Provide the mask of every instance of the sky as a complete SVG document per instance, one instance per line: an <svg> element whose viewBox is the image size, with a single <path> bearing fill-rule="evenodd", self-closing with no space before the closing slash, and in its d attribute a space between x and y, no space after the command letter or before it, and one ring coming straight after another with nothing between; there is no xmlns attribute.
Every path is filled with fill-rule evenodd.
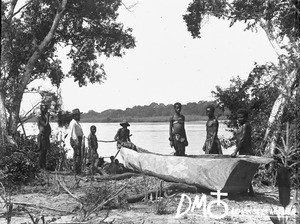
<svg viewBox="0 0 300 224"><path fill-rule="evenodd" d="M85 87L78 87L78 84L73 82L72 78L64 80L61 86L61 90L64 110L70 110L77 108L84 112L91 110L99 112L109 109L124 109L139 105L148 105L153 102L167 104L197 102L201 100L213 100L212 92L218 85L224 88L229 86L231 78L239 76L246 79L255 62L262 64L270 61L277 62L277 56L263 31L258 29L258 32L244 31L245 23L240 23L229 28L229 22L211 17L205 20L201 33L201 38L193 39L187 28L182 16L186 13L187 6L193 0L166 0L162 1L152 0L137 1L133 0L123 0L125 6L135 5L129 12L124 6L120 7L118 20L126 27L134 28L132 33L136 40L136 47L128 50L122 58L113 57L99 59L99 63L103 63L108 78L101 84L89 84ZM67 72L70 67L70 62L66 57L67 49L60 49L59 54L63 62L63 69Z"/></svg>

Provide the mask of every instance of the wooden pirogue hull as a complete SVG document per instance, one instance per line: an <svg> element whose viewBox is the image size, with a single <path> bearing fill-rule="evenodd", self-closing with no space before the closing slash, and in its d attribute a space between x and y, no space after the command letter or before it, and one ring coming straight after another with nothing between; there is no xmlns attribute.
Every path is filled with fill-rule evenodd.
<svg viewBox="0 0 300 224"><path fill-rule="evenodd" d="M167 181L183 183L197 186L215 191L227 192L229 193L246 191L249 187L255 173L259 165L268 163L272 161L271 158L252 156L239 156L236 158L231 158L230 155L210 155L188 156L181 157L177 156L165 155L147 152L147 150L139 149L140 152L125 148L121 148L120 153L125 163L125 166L139 172L158 177Z"/></svg>

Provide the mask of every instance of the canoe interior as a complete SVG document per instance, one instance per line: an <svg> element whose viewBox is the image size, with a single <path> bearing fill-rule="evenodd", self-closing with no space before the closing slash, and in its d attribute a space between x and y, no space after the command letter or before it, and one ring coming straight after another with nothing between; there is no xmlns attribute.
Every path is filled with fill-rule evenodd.
<svg viewBox="0 0 300 224"><path fill-rule="evenodd" d="M163 155L156 153L152 153L144 149L138 148L138 152L128 149L122 148L120 152L125 162L126 166L135 170L136 171L144 173L148 175L155 176L166 181L183 183L196 186L200 188L209 189L214 191L219 190L230 193L246 191L249 187L255 173L260 164L270 163L272 159L263 157L251 156L239 156L236 158L231 158L230 155L199 155L183 156Z"/></svg>

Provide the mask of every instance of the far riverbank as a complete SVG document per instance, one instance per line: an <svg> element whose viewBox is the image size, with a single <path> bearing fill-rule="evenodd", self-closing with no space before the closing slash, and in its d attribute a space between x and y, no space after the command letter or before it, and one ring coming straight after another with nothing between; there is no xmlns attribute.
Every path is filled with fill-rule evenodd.
<svg viewBox="0 0 300 224"><path fill-rule="evenodd" d="M102 118L97 117L93 117L85 116L87 114L83 113L80 122L83 123L118 123L124 120L127 120L128 122L135 123L147 123L151 122L152 123L165 122L169 122L171 116L163 116L143 117L100 117ZM208 117L206 116L189 115L185 115L185 119L187 123L188 122L207 121ZM25 122L36 122L37 118L38 117L34 117L30 119ZM221 116L217 119L220 121L225 121L227 117L223 116ZM51 122L57 122L57 118L50 118Z"/></svg>
<svg viewBox="0 0 300 224"><path fill-rule="evenodd" d="M145 122L145 123L152 122L167 122L170 120L170 116L165 116L145 117L125 117L119 118L121 117L115 118L107 117L103 118L99 118L95 119L95 118L86 117L85 118L84 113L81 118L81 122L86 123L115 123L120 122L125 119L126 120L129 122L140 122L138 123ZM186 120L187 122L198 121L207 121L207 116L187 115L185 115ZM218 117L219 121L223 121L227 119L226 118L225 116Z"/></svg>

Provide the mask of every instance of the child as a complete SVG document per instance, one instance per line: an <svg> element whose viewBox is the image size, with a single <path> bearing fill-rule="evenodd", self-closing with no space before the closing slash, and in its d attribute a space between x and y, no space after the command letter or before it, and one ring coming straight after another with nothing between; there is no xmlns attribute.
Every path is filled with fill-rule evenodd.
<svg viewBox="0 0 300 224"><path fill-rule="evenodd" d="M93 175L94 175L97 169L98 163L99 158L97 150L98 149L98 145L97 136L95 135L96 131L96 126L92 125L90 128L90 133L88 137L88 155L90 166L90 174Z"/></svg>
<svg viewBox="0 0 300 224"><path fill-rule="evenodd" d="M175 114L170 118L169 135L170 146L175 148L175 156L184 156L185 154L185 147L189 145L188 144L185 128L184 124L185 120L185 119L184 115L180 114L181 112L182 105L178 102L174 104L174 106Z"/></svg>

